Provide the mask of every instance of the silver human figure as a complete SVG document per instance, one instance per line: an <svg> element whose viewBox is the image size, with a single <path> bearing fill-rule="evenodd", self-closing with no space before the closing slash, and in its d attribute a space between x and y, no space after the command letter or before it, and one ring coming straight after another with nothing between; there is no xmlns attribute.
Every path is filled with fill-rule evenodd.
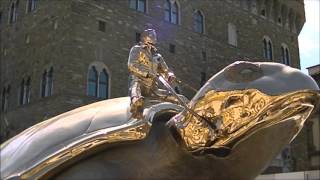
<svg viewBox="0 0 320 180"><path fill-rule="evenodd" d="M142 33L141 37L141 41L136 45L132 47L129 54L128 63L128 67L131 81L129 91L131 99L131 112L134 118L141 118L143 109L145 102L145 98L151 97L159 100L166 101L175 101L173 97L166 91L158 87L157 76L161 76L165 78L168 82L172 83L175 79L175 75L170 71L163 58L157 51L155 46L157 42L157 37L156 33L154 29L147 29Z"/></svg>

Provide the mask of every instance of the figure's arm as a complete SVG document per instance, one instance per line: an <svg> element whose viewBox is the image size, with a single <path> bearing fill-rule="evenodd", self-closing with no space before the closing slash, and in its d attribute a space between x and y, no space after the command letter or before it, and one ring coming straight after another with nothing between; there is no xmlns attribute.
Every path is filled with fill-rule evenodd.
<svg viewBox="0 0 320 180"><path fill-rule="evenodd" d="M155 58L158 58L159 64L159 66L158 73L162 75L170 82L172 82L175 78L175 76L173 72L171 71L170 70L165 62L163 57L159 54L156 54Z"/></svg>
<svg viewBox="0 0 320 180"><path fill-rule="evenodd" d="M148 67L144 64L142 59L144 58L143 55L144 55L141 51L141 47L133 47L130 51L129 57L128 60L128 68L129 72L136 76L144 78L147 78L148 76L148 71L149 73Z"/></svg>

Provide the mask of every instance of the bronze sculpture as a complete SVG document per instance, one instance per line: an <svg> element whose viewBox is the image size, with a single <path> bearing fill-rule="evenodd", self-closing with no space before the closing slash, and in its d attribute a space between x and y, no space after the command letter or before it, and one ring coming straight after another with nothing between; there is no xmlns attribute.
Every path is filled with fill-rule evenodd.
<svg viewBox="0 0 320 180"><path fill-rule="evenodd" d="M1 145L1 179L36 179L40 178L69 179L186 179L194 178L201 179L254 179L273 158L298 134L307 118L320 102L319 88L312 78L293 68L278 63L265 63L235 62L222 70L210 79L198 92L186 107L182 103L162 102L145 106L139 119L131 114L130 97L123 97L94 103L60 115L33 126Z"/></svg>

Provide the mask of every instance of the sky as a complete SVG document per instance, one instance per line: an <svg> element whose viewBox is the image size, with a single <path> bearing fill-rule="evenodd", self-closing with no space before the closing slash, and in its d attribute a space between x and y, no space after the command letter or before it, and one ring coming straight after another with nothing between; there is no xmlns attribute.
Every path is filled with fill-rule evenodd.
<svg viewBox="0 0 320 180"><path fill-rule="evenodd" d="M304 1L305 5L306 23L305 23L301 32L300 31L299 40L300 58L301 66L301 70L306 73L308 72L306 68L312 66L319 64L320 64L320 60L319 58L320 54L319 49L320 38L319 33L320 33L319 26L319 20L320 22L319 16L320 10L319 12L320 0L306 0Z"/></svg>

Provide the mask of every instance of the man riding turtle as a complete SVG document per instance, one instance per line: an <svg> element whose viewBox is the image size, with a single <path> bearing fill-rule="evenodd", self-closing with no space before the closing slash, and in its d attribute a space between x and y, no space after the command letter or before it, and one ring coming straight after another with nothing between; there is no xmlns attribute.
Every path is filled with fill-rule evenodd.
<svg viewBox="0 0 320 180"><path fill-rule="evenodd" d="M165 101L176 102L176 98L171 95L168 91L161 89L158 86L157 78L161 76L171 83L176 79L175 75L170 71L163 58L157 51L155 46L157 42L157 37L156 33L154 29L147 29L141 34L141 38L139 43L131 48L129 55L128 62L128 68L130 75L130 79L131 79L129 91L131 99L131 106L130 110L132 114L132 117L139 119L142 118L142 113L145 102L144 98L151 97L157 99L161 101Z"/></svg>

